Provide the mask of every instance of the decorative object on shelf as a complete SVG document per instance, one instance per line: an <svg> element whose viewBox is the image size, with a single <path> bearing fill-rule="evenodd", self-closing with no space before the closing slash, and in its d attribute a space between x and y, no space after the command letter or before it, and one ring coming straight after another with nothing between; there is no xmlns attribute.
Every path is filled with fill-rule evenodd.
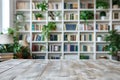
<svg viewBox="0 0 120 80"><path fill-rule="evenodd" d="M100 14L100 16L101 20L105 20L106 14L106 12L105 11L101 11Z"/></svg>
<svg viewBox="0 0 120 80"><path fill-rule="evenodd" d="M55 18L55 20L59 20L60 16L60 12L58 11L56 12L54 12Z"/></svg>
<svg viewBox="0 0 120 80"><path fill-rule="evenodd" d="M107 0L96 0L96 8L99 9L105 9L109 8L109 2L108 4Z"/></svg>
<svg viewBox="0 0 120 80"><path fill-rule="evenodd" d="M102 36L101 35L97 35L97 41L102 41Z"/></svg>
<svg viewBox="0 0 120 80"><path fill-rule="evenodd" d="M120 0L112 0L112 5L114 10L115 9L119 8L120 4Z"/></svg>
<svg viewBox="0 0 120 80"><path fill-rule="evenodd" d="M35 14L36 20L41 20L44 16L40 13L37 13Z"/></svg>
<svg viewBox="0 0 120 80"><path fill-rule="evenodd" d="M118 30L111 30L110 32L109 30L109 34L105 36L105 40L108 44L105 46L105 50L110 52L108 53L113 56L116 56L117 57L118 52L120 49L120 34L116 31Z"/></svg>
<svg viewBox="0 0 120 80"><path fill-rule="evenodd" d="M91 19L89 20L94 19L94 13L91 11L81 11L80 14L80 19L83 19L88 26L88 21L87 20Z"/></svg>
<svg viewBox="0 0 120 80"><path fill-rule="evenodd" d="M50 31L55 30L56 30L56 23L54 22L49 22L47 23L49 24L45 25L44 26L42 29L42 40L48 39L46 40L48 40L50 36Z"/></svg>

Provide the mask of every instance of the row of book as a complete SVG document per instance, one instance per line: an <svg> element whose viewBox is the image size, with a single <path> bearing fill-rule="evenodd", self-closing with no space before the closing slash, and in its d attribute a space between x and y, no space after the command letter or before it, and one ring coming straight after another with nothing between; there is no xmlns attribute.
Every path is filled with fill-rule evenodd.
<svg viewBox="0 0 120 80"><path fill-rule="evenodd" d="M65 13L64 15L64 19L67 20L78 20L78 14L76 13Z"/></svg>
<svg viewBox="0 0 120 80"><path fill-rule="evenodd" d="M87 24L89 25L84 24L80 24L79 29L84 31L85 30L94 30L94 25L92 24Z"/></svg>
<svg viewBox="0 0 120 80"><path fill-rule="evenodd" d="M49 44L48 47L48 51L52 51L51 52L53 51L56 52L61 51L61 45L59 44Z"/></svg>
<svg viewBox="0 0 120 80"><path fill-rule="evenodd" d="M70 23L68 24L64 24L64 30L77 30L77 24Z"/></svg>
<svg viewBox="0 0 120 80"><path fill-rule="evenodd" d="M62 3L57 2L59 3L55 3L49 2L48 5L48 9L62 9Z"/></svg>
<svg viewBox="0 0 120 80"><path fill-rule="evenodd" d="M64 3L64 9L78 9L78 3L76 2L72 3Z"/></svg>
<svg viewBox="0 0 120 80"><path fill-rule="evenodd" d="M64 41L76 41L77 39L76 40L77 36L76 34L65 34L64 37Z"/></svg>
<svg viewBox="0 0 120 80"><path fill-rule="evenodd" d="M28 24L26 24L22 26L21 27L19 30L20 31L29 31L30 29L30 25Z"/></svg>
<svg viewBox="0 0 120 80"><path fill-rule="evenodd" d="M32 41L42 41L42 34L32 34Z"/></svg>
<svg viewBox="0 0 120 80"><path fill-rule="evenodd" d="M88 52L93 51L93 45L89 45L83 44L85 45L81 45L81 51L87 51Z"/></svg>
<svg viewBox="0 0 120 80"><path fill-rule="evenodd" d="M61 55L56 55L58 54L54 55L48 55L48 59L60 59Z"/></svg>
<svg viewBox="0 0 120 80"><path fill-rule="evenodd" d="M96 47L96 51L105 51L105 45L101 44L97 44Z"/></svg>
<svg viewBox="0 0 120 80"><path fill-rule="evenodd" d="M119 31L120 31L120 24L114 24L113 27L113 29L115 29Z"/></svg>
<svg viewBox="0 0 120 80"><path fill-rule="evenodd" d="M96 24L96 30L110 30L110 26L107 24Z"/></svg>
<svg viewBox="0 0 120 80"><path fill-rule="evenodd" d="M30 42L30 35L28 34L19 34L19 40L21 40L25 41Z"/></svg>
<svg viewBox="0 0 120 80"><path fill-rule="evenodd" d="M50 34L50 41L61 41L61 34Z"/></svg>
<svg viewBox="0 0 120 80"><path fill-rule="evenodd" d="M90 34L80 34L80 41L93 41L94 39L94 34L92 33L88 33Z"/></svg>
<svg viewBox="0 0 120 80"><path fill-rule="evenodd" d="M32 44L32 51L39 51L44 52L46 48L45 45L37 44Z"/></svg>
<svg viewBox="0 0 120 80"><path fill-rule="evenodd" d="M29 2L19 1L17 2L16 3L16 9L30 9L30 3Z"/></svg>
<svg viewBox="0 0 120 80"><path fill-rule="evenodd" d="M78 51L78 45L74 44L64 44L64 51Z"/></svg>
<svg viewBox="0 0 120 80"><path fill-rule="evenodd" d="M80 8L89 9L95 8L94 7L94 6L93 2L83 1L85 2L81 1L80 4Z"/></svg>
<svg viewBox="0 0 120 80"><path fill-rule="evenodd" d="M44 24L32 24L32 31L42 31L43 25Z"/></svg>

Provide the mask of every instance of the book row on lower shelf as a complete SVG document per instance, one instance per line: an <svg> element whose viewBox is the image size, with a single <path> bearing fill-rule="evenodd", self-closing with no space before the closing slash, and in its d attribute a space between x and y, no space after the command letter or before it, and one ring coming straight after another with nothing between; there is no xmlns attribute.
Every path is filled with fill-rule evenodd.
<svg viewBox="0 0 120 80"><path fill-rule="evenodd" d="M74 54L64 54L63 59L68 59L69 60L74 59L72 60L81 59L93 59L93 55L91 54L80 54L79 58L78 55ZM61 59L61 56L63 55L59 54L48 54L48 58L47 59ZM107 54L97 54L96 57L96 59L109 59L109 55ZM32 58L37 59L46 59L46 56L45 54L33 54L34 57Z"/></svg>
<svg viewBox="0 0 120 80"><path fill-rule="evenodd" d="M64 44L64 51L67 52L78 52L78 45L76 44ZM48 44L48 51L51 52L61 52L62 50L62 45L60 44ZM94 47L93 44L81 44L80 47L80 51L83 52L93 52L94 51ZM42 52L46 50L46 48L45 44L32 44L32 51L38 51ZM96 51L105 51L105 44L97 44L96 47Z"/></svg>

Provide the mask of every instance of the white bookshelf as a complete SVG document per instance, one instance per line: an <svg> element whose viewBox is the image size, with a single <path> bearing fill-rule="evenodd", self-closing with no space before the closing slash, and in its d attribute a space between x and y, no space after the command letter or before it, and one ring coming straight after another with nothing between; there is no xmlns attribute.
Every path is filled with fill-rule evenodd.
<svg viewBox="0 0 120 80"><path fill-rule="evenodd" d="M15 13L20 12L22 12L29 15L26 16L28 17L25 23L28 24L29 24L29 31L25 31L25 30L19 32L23 34L28 34L30 37L31 38L29 44L31 51L32 54L40 55L45 56L45 59L50 59L50 55L51 57L53 54L54 58L56 54L59 58L63 59L67 59L67 55L70 59L69 55L70 56L75 56L76 59L80 59L80 55L85 55L89 57L89 59L98 59L99 56L102 56L102 54L104 54L103 56L107 55L108 59L110 57L107 53L109 52L103 51L97 51L97 45L104 45L107 43L104 41L96 41L97 35L101 35L103 36L108 33L108 27L107 29L105 25L106 24L110 26L109 29L109 30L113 30L112 29L113 24L119 26L120 26L120 18L116 19L113 18L113 13L117 11L120 16L120 9L113 9L112 6L112 0L108 0L109 6L109 8L107 9L97 9L96 6L96 0L47 0L49 6L53 5L51 6L54 8L48 8L48 10L46 11L39 11L41 10L34 8L34 10L32 4L34 3L32 2L37 3L43 1L41 0L14 0L15 5L16 3L19 4L19 2L25 2L26 5L27 3L27 7L24 8L26 9L20 8L16 9L16 7L14 7ZM60 35L60 38L62 39L55 41L40 41L32 40L33 36L33 34L40 34L43 32L40 30L32 30L32 25L35 24L40 24L44 25L48 23L49 22L55 22L57 25L57 30L53 31L51 31L51 34L55 34ZM80 26L85 24L85 21L80 19L80 12L82 11L92 11L94 15L94 19L90 20L88 20L88 24L89 24L93 26L93 29L91 30L82 30L81 31ZM50 20L48 19L49 17L48 13L51 12L57 12L57 11L61 12L61 15L60 20ZM41 45L45 45L46 49L44 52L40 51L32 51L33 47L34 44ZM32 14L38 12L44 14L44 19L40 20L32 19ZM53 45L52 44L56 46L56 45L60 45L61 46L60 51L48 51L49 45ZM66 51L64 49L66 44L71 45L76 45L77 50L75 51L70 50ZM76 36L76 40L70 41L69 39L68 41L64 40L64 35L66 35L70 36L71 34L75 34ZM107 17L105 20L101 20L99 16L98 14L98 19L97 17L96 17L98 13L99 15L101 11L105 11L107 13ZM76 27L78 27L74 30L65 30L65 25L68 24L76 24ZM92 34L92 40L80 40L80 35L84 35L89 36L87 35ZM84 45L91 46L93 50L91 51L88 50L88 51L81 50ZM78 17L77 19L75 16L75 19L65 19L65 15L70 15L72 14ZM74 8L72 9L68 9L71 7L64 9L66 5L66 4L70 4L74 5ZM92 8L86 8L86 2L92 5L94 7ZM81 3L84 4L85 2L85 8L81 8ZM96 29L96 24L98 24L100 28ZM73 9L76 8L76 6L73 4L77 4L77 8L78 9ZM58 8L54 7L59 4ZM70 46L66 46L69 48L70 48ZM105 27L103 27L104 25Z"/></svg>

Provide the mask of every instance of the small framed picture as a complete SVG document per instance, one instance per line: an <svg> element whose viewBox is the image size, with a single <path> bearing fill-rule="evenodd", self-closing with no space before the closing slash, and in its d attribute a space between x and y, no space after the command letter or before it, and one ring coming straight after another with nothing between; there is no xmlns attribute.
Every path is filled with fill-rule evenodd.
<svg viewBox="0 0 120 80"><path fill-rule="evenodd" d="M119 19L119 12L114 12L113 15L113 19Z"/></svg>

